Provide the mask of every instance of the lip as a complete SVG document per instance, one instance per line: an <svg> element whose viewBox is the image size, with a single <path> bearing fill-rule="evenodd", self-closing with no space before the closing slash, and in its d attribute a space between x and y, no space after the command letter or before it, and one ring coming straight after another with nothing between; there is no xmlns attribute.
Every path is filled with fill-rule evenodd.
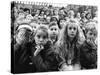
<svg viewBox="0 0 100 75"><path fill-rule="evenodd" d="M71 34L71 36L74 36L74 34Z"/></svg>

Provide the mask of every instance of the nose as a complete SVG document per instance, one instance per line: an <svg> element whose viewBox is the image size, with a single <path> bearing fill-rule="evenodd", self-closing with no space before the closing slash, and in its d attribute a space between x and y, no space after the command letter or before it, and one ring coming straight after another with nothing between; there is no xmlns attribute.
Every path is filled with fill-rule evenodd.
<svg viewBox="0 0 100 75"><path fill-rule="evenodd" d="M74 32L74 29L70 30L73 32Z"/></svg>
<svg viewBox="0 0 100 75"><path fill-rule="evenodd" d="M40 42L44 41L43 40L43 38L40 38Z"/></svg>

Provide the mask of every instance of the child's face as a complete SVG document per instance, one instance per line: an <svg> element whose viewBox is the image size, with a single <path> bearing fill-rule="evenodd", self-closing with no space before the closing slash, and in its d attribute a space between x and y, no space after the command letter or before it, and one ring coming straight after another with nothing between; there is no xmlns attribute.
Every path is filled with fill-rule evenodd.
<svg viewBox="0 0 100 75"><path fill-rule="evenodd" d="M20 29L17 35L16 41L18 41L16 42L20 44L25 43L29 41L30 32L26 31L26 29Z"/></svg>
<svg viewBox="0 0 100 75"><path fill-rule="evenodd" d="M60 20L60 25L62 29L65 24L65 20Z"/></svg>
<svg viewBox="0 0 100 75"><path fill-rule="evenodd" d="M47 22L50 22L50 17L48 17L46 18Z"/></svg>
<svg viewBox="0 0 100 75"><path fill-rule="evenodd" d="M58 15L58 11L56 10L53 12L57 15Z"/></svg>
<svg viewBox="0 0 100 75"><path fill-rule="evenodd" d="M29 24L32 26L34 32L37 28L38 26L38 24L33 23Z"/></svg>
<svg viewBox="0 0 100 75"><path fill-rule="evenodd" d="M45 45L47 42L48 41L48 37L47 33L42 31L43 30L38 30L34 38L35 39L35 43L38 45Z"/></svg>
<svg viewBox="0 0 100 75"><path fill-rule="evenodd" d="M80 13L77 13L77 17L80 18Z"/></svg>
<svg viewBox="0 0 100 75"><path fill-rule="evenodd" d="M86 34L86 39L94 40L95 39L95 35L92 31L88 31Z"/></svg>
<svg viewBox="0 0 100 75"><path fill-rule="evenodd" d="M56 26L51 26L49 29L49 34L52 35L58 35L58 27Z"/></svg>
<svg viewBox="0 0 100 75"><path fill-rule="evenodd" d="M71 25L68 25L68 34L69 38L74 38L76 36L77 30L77 26L73 24L69 24Z"/></svg>

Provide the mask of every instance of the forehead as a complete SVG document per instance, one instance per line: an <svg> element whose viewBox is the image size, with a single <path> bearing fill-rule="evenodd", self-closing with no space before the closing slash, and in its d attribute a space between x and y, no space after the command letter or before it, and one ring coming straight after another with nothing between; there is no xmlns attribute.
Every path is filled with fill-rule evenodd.
<svg viewBox="0 0 100 75"><path fill-rule="evenodd" d="M48 32L41 30L37 30L36 35L45 36L47 36Z"/></svg>
<svg viewBox="0 0 100 75"><path fill-rule="evenodd" d="M29 24L33 27L37 27L36 28L40 25L33 23Z"/></svg>
<svg viewBox="0 0 100 75"><path fill-rule="evenodd" d="M78 26L74 23L70 24L69 23L68 27L73 27L77 28Z"/></svg>
<svg viewBox="0 0 100 75"><path fill-rule="evenodd" d="M50 29L53 28L51 29L57 28L58 30L58 26L51 26Z"/></svg>
<svg viewBox="0 0 100 75"><path fill-rule="evenodd" d="M95 30L89 29L87 33L90 33L97 34Z"/></svg>

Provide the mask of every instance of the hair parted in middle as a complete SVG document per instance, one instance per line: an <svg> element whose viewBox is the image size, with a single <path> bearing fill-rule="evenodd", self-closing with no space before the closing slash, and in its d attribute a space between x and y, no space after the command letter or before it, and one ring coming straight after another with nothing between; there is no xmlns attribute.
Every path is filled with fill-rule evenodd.
<svg viewBox="0 0 100 75"><path fill-rule="evenodd" d="M61 31L57 42L56 45L56 49L57 47L56 52L57 52L64 56L65 56L66 52L68 52L68 46L70 42L69 40L68 33L68 26L71 24L73 24L77 26L77 32L75 37L74 38L73 43L80 45L84 42L85 38L79 24L79 21L78 23L76 19L70 19L65 26Z"/></svg>

